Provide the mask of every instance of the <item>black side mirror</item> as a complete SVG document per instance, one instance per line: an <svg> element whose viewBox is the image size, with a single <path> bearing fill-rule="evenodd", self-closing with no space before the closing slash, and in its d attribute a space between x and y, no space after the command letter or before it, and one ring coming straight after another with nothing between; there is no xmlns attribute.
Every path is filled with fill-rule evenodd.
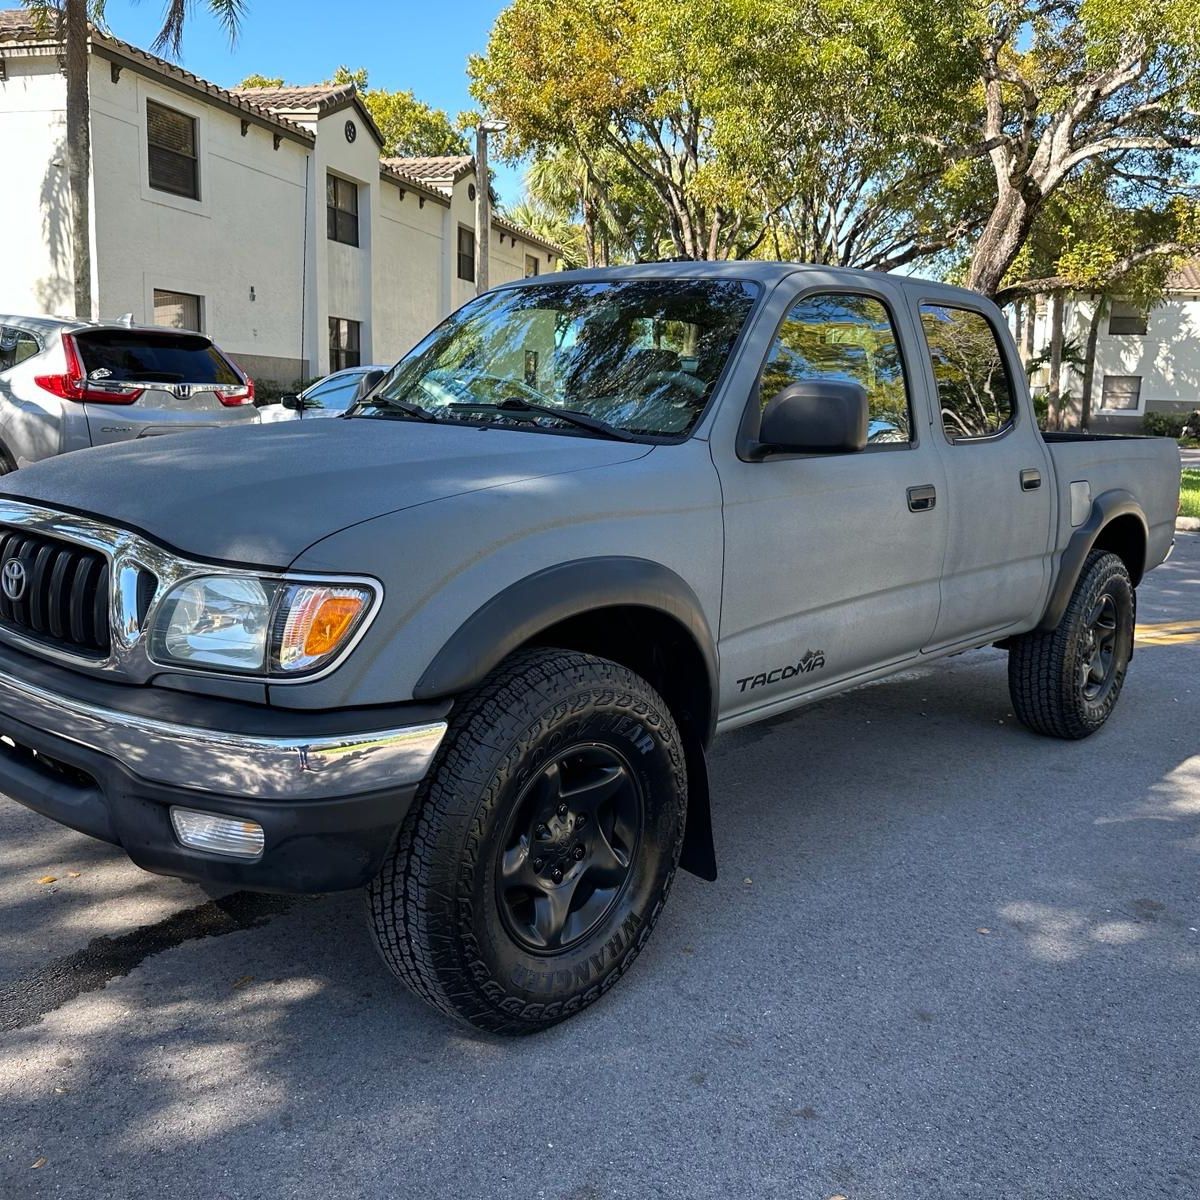
<svg viewBox="0 0 1200 1200"><path fill-rule="evenodd" d="M866 390L860 384L831 380L812 380L790 384L769 400L762 413L755 458L774 453L839 453L861 451L867 444L869 406Z"/></svg>
<svg viewBox="0 0 1200 1200"><path fill-rule="evenodd" d="M285 408L294 411L299 411L303 406L303 402L298 394L290 393L286 393L280 396L280 404Z"/></svg>
<svg viewBox="0 0 1200 1200"><path fill-rule="evenodd" d="M353 403L358 403L374 389L383 379L388 372L377 368L368 371L361 377L354 394Z"/></svg>

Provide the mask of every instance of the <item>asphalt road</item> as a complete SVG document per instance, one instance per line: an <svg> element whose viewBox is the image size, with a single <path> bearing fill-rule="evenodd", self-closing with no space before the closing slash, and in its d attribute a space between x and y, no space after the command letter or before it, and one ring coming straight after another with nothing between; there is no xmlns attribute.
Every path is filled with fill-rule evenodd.
<svg viewBox="0 0 1200 1200"><path fill-rule="evenodd" d="M1158 628L1138 651L1116 717L1098 737L1076 745L1035 738L1011 719L1002 653L986 650L925 668L718 742L713 767L720 882L681 879L648 950L625 981L585 1015L536 1038L508 1043L455 1028L408 995L378 964L354 894L284 901L242 896L213 901L200 888L138 872L118 853L0 801L0 1197L238 1198L275 1197L570 1198L1020 1198L1196 1197L1200 1183L1200 639L1178 623L1200 622L1200 536L1183 534L1175 558L1141 589L1140 620Z"/></svg>

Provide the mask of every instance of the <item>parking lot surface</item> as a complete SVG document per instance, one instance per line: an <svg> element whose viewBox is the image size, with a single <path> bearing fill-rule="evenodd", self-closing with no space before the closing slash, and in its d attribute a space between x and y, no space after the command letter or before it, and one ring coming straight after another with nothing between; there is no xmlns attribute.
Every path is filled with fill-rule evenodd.
<svg viewBox="0 0 1200 1200"><path fill-rule="evenodd" d="M138 871L117 850L62 829L0 798L0 1197L241 1198L430 1197L595 1200L606 1197L944 1198L1196 1197L1200 1184L1200 536L1181 533L1176 554L1139 592L1142 639L1114 720L1081 744L1039 739L1015 723L1007 701L1004 654L991 649L943 661L717 741L712 771L720 881L710 885L682 875L648 949L623 983L581 1017L527 1040L501 1041L451 1025L405 992L376 959L357 894L291 899L215 893Z"/></svg>

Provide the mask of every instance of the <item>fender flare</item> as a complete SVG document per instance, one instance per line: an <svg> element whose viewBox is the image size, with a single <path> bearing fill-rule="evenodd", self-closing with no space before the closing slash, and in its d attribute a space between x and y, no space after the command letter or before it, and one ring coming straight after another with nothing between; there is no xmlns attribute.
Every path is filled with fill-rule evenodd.
<svg viewBox="0 0 1200 1200"><path fill-rule="evenodd" d="M468 617L431 660L414 687L413 698L421 700L451 696L478 684L502 659L543 630L565 619L608 607L629 606L652 609L674 618L691 634L703 657L710 686L710 726L714 726L718 683L716 643L699 600L692 588L673 570L650 560L619 555L567 561L547 568L505 587Z"/></svg>
<svg viewBox="0 0 1200 1200"><path fill-rule="evenodd" d="M1053 585L1048 603L1037 628L1040 633L1056 629L1062 619L1088 556L1102 530L1117 518L1129 515L1135 516L1141 524L1146 545L1149 541L1149 532L1144 512L1135 497L1126 489L1111 489L1094 498L1088 518L1073 533L1059 560L1057 577Z"/></svg>

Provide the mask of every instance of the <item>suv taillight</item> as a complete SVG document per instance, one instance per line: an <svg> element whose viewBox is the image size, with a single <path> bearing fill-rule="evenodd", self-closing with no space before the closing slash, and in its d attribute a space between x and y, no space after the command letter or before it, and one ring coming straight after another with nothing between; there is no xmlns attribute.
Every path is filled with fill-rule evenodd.
<svg viewBox="0 0 1200 1200"><path fill-rule="evenodd" d="M226 407L236 407L254 403L255 393L254 381L243 376L243 383L239 385L217 385L213 389L221 404Z"/></svg>
<svg viewBox="0 0 1200 1200"><path fill-rule="evenodd" d="M74 338L69 334L63 334L61 340L67 369L64 374L35 376L34 381L36 385L60 398L74 401L124 405L133 403L143 394L144 388L117 383L107 383L86 378Z"/></svg>

